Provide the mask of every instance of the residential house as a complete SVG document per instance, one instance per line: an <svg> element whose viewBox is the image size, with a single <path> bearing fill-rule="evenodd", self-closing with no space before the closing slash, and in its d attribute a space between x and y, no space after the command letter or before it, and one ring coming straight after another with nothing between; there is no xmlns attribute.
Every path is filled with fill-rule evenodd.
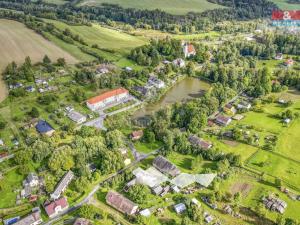
<svg viewBox="0 0 300 225"><path fill-rule="evenodd" d="M129 97L129 91L124 88L118 88L104 93L102 94L92 98L87 101L87 107L93 111L95 111L99 109L99 108L103 108L111 104L116 103L120 103Z"/></svg>
<svg viewBox="0 0 300 225"><path fill-rule="evenodd" d="M40 212L34 212L21 219L17 222L12 224L16 225L37 225L42 223L42 216L41 218Z"/></svg>
<svg viewBox="0 0 300 225"><path fill-rule="evenodd" d="M184 203L180 203L175 205L174 204L174 208L177 214L181 214L182 213L187 209L185 204Z"/></svg>
<svg viewBox="0 0 300 225"><path fill-rule="evenodd" d="M248 109L248 111L251 107L251 104L248 102L243 101L239 103L238 102L237 108L240 109Z"/></svg>
<svg viewBox="0 0 300 225"><path fill-rule="evenodd" d="M49 123L43 120L39 120L36 126L35 127L38 132L43 135L52 136L55 131Z"/></svg>
<svg viewBox="0 0 300 225"><path fill-rule="evenodd" d="M190 135L188 139L191 144L196 147L199 147L200 149L207 150L211 148L212 148L212 144L209 142L201 139L195 135Z"/></svg>
<svg viewBox="0 0 300 225"><path fill-rule="evenodd" d="M71 181L73 179L74 175L72 171L68 171L63 177L60 181L56 187L54 191L51 195L51 198L54 199L58 199L60 196L62 192L64 192L67 187Z"/></svg>
<svg viewBox="0 0 300 225"><path fill-rule="evenodd" d="M148 84L151 86L152 85L155 87L160 89L165 87L165 85L164 81L163 81L159 79L155 76L150 76L148 80Z"/></svg>
<svg viewBox="0 0 300 225"><path fill-rule="evenodd" d="M152 191L155 195L159 195L163 192L163 188L159 185L160 186L156 186L151 189Z"/></svg>
<svg viewBox="0 0 300 225"><path fill-rule="evenodd" d="M68 116L70 119L78 124L84 123L86 120L87 119L86 116L85 116L78 112L74 110L72 110L72 111L68 113Z"/></svg>
<svg viewBox="0 0 300 225"><path fill-rule="evenodd" d="M106 196L106 200L107 204L108 204L116 209L121 212L128 215L132 215L136 213L138 209L138 205L137 205L122 195L117 192L113 191L109 191Z"/></svg>
<svg viewBox="0 0 300 225"><path fill-rule="evenodd" d="M222 126L226 126L230 124L232 120L230 117L227 117L222 115L218 115L215 119L215 122L220 125Z"/></svg>
<svg viewBox="0 0 300 225"><path fill-rule="evenodd" d="M152 93L154 88L153 87L145 86L136 86L132 88L134 89L134 90L139 93L142 97L146 98L151 97Z"/></svg>
<svg viewBox="0 0 300 225"><path fill-rule="evenodd" d="M226 104L224 107L224 111L229 114L235 114L237 112L236 108L232 105L230 104Z"/></svg>
<svg viewBox="0 0 300 225"><path fill-rule="evenodd" d="M53 218L67 209L68 209L69 206L66 198L64 197L57 199L49 203L46 203L44 206L45 210L47 214L50 218Z"/></svg>
<svg viewBox="0 0 300 225"><path fill-rule="evenodd" d="M275 57L276 60L282 60L283 58L283 54L281 53L277 53Z"/></svg>
<svg viewBox="0 0 300 225"><path fill-rule="evenodd" d="M185 66L185 61L183 59L179 58L177 59L175 59L172 63L173 65L177 67L182 68Z"/></svg>
<svg viewBox="0 0 300 225"><path fill-rule="evenodd" d="M40 183L39 177L34 173L29 173L27 177L23 182L23 186L27 186L34 187L38 186Z"/></svg>
<svg viewBox="0 0 300 225"><path fill-rule="evenodd" d="M192 198L191 201L191 203L199 207L201 206L201 205L197 199L196 198Z"/></svg>
<svg viewBox="0 0 300 225"><path fill-rule="evenodd" d="M293 66L294 62L294 60L293 59L289 59L284 62L285 66L289 67L292 66Z"/></svg>
<svg viewBox="0 0 300 225"><path fill-rule="evenodd" d="M91 225L92 224L88 219L82 218L77 218L73 225Z"/></svg>
<svg viewBox="0 0 300 225"><path fill-rule="evenodd" d="M183 43L182 48L183 46L183 51L185 58L186 58L196 55L196 51L194 46L191 44L187 43Z"/></svg>
<svg viewBox="0 0 300 225"><path fill-rule="evenodd" d="M131 134L131 139L134 141L141 139L143 135L143 130L139 130L137 131L133 131Z"/></svg>
<svg viewBox="0 0 300 225"><path fill-rule="evenodd" d="M165 173L174 177L180 174L181 173L179 169L173 164L167 160L167 159L162 156L157 156L153 161L153 166L163 173Z"/></svg>
<svg viewBox="0 0 300 225"><path fill-rule="evenodd" d="M124 161L124 165L127 166L131 163L131 159L130 158L126 158Z"/></svg>

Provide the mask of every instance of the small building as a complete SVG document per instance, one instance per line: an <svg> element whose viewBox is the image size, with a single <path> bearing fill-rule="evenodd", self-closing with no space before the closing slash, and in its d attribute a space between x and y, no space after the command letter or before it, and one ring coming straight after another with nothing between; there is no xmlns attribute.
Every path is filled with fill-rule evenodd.
<svg viewBox="0 0 300 225"><path fill-rule="evenodd" d="M294 62L294 60L290 58L291 59L286 60L284 63L284 65L288 67L293 66Z"/></svg>
<svg viewBox="0 0 300 225"><path fill-rule="evenodd" d="M179 186L173 185L172 184L171 189L174 193L180 193L180 189L177 187Z"/></svg>
<svg viewBox="0 0 300 225"><path fill-rule="evenodd" d="M39 120L36 126L35 127L38 132L43 135L52 136L55 131L49 123L43 120Z"/></svg>
<svg viewBox="0 0 300 225"><path fill-rule="evenodd" d="M278 102L280 104L286 104L286 100L282 99L279 99Z"/></svg>
<svg viewBox="0 0 300 225"><path fill-rule="evenodd" d="M155 76L150 76L148 80L148 84L151 86L152 85L155 87L160 89L165 87L165 85L164 81L163 81L159 79Z"/></svg>
<svg viewBox="0 0 300 225"><path fill-rule="evenodd" d="M51 195L51 198L54 199L58 199L60 196L62 192L64 192L67 187L71 181L73 179L74 175L72 171L68 171L63 177L60 181L56 187L54 191Z"/></svg>
<svg viewBox="0 0 300 225"><path fill-rule="evenodd" d="M196 55L196 51L194 45L187 43L183 43L183 51L185 58L188 58L192 56Z"/></svg>
<svg viewBox="0 0 300 225"><path fill-rule="evenodd" d="M115 103L116 104L120 103L129 97L129 91L124 88L118 88L104 93L100 95L94 97L88 100L87 101L87 106L90 110L95 111L101 108L105 108L105 107Z"/></svg>
<svg viewBox="0 0 300 225"><path fill-rule="evenodd" d="M84 123L86 120L87 119L86 116L85 116L78 112L74 110L73 110L69 112L68 115L68 116L70 119L78 124Z"/></svg>
<svg viewBox="0 0 300 225"><path fill-rule="evenodd" d="M226 104L224 107L224 111L229 114L235 114L237 112L236 108L232 105L230 104Z"/></svg>
<svg viewBox="0 0 300 225"><path fill-rule="evenodd" d="M238 121L239 121L243 119L245 117L243 115L239 114L236 115L231 118Z"/></svg>
<svg viewBox="0 0 300 225"><path fill-rule="evenodd" d="M199 147L200 149L207 150L211 148L212 148L212 144L211 143L201 139L195 135L190 135L188 139L191 144L196 147Z"/></svg>
<svg viewBox="0 0 300 225"><path fill-rule="evenodd" d="M131 139L134 141L141 139L143 135L143 130L139 130L137 131L133 131L131 134Z"/></svg>
<svg viewBox="0 0 300 225"><path fill-rule="evenodd" d="M176 59L171 63L175 66L181 68L185 67L185 61L183 59L179 58L177 59Z"/></svg>
<svg viewBox="0 0 300 225"><path fill-rule="evenodd" d="M182 213L187 209L185 204L184 203L180 203L175 205L174 204L174 208L177 214L181 214Z"/></svg>
<svg viewBox="0 0 300 225"><path fill-rule="evenodd" d="M29 173L27 177L23 182L23 183L24 188L26 186L35 187L39 185L39 177L34 173Z"/></svg>
<svg viewBox="0 0 300 225"><path fill-rule="evenodd" d="M167 160L167 159L162 156L157 156L153 161L153 166L157 169L163 173L165 173L174 177L180 174L181 173L179 169L173 164Z"/></svg>
<svg viewBox="0 0 300 225"><path fill-rule="evenodd" d="M154 187L151 189L152 191L155 195L159 195L163 192L163 188L161 186L157 186L155 187Z"/></svg>
<svg viewBox="0 0 300 225"><path fill-rule="evenodd" d="M88 219L82 218L77 218L74 223L73 225L91 225L92 224Z"/></svg>
<svg viewBox="0 0 300 225"><path fill-rule="evenodd" d="M286 124L289 124L291 121L291 119L287 118L286 118L282 121Z"/></svg>
<svg viewBox="0 0 300 225"><path fill-rule="evenodd" d="M193 204L199 207L201 206L200 202L195 198L192 198L191 201Z"/></svg>
<svg viewBox="0 0 300 225"><path fill-rule="evenodd" d="M47 214L50 218L52 218L56 216L66 210L69 206L66 198L64 197L63 197L44 205L45 210Z"/></svg>
<svg viewBox="0 0 300 225"><path fill-rule="evenodd" d="M131 159L130 158L126 158L124 161L124 165L127 166L131 163Z"/></svg>
<svg viewBox="0 0 300 225"><path fill-rule="evenodd" d="M17 222L12 224L16 225L37 225L42 223L42 216L41 218L40 212L34 212L21 219Z"/></svg>
<svg viewBox="0 0 300 225"><path fill-rule="evenodd" d="M132 68L127 66L126 68L125 66L125 70L129 72L134 70Z"/></svg>
<svg viewBox="0 0 300 225"><path fill-rule="evenodd" d="M109 191L106 196L106 200L107 204L108 204L119 211L127 215L132 215L136 213L138 209L138 205L137 205L122 195L117 192L113 191Z"/></svg>
<svg viewBox="0 0 300 225"><path fill-rule="evenodd" d="M0 146L4 146L4 142L1 138L0 141Z"/></svg>
<svg viewBox="0 0 300 225"><path fill-rule="evenodd" d="M248 109L248 111L251 107L251 104L247 102L243 101L239 103L238 102L237 108L240 109Z"/></svg>
<svg viewBox="0 0 300 225"><path fill-rule="evenodd" d="M35 90L35 88L33 86L29 86L24 89L28 92L34 92Z"/></svg>
<svg viewBox="0 0 300 225"><path fill-rule="evenodd" d="M151 215L151 211L149 209L145 209L139 212L139 213L141 216L148 217Z"/></svg>
<svg viewBox="0 0 300 225"><path fill-rule="evenodd" d="M220 125L222 126L226 126L230 124L232 120L230 117L227 117L222 115L218 115L215 119L215 122Z"/></svg>
<svg viewBox="0 0 300 225"><path fill-rule="evenodd" d="M277 53L275 57L273 57L277 60L282 60L283 58L283 54L281 53Z"/></svg>

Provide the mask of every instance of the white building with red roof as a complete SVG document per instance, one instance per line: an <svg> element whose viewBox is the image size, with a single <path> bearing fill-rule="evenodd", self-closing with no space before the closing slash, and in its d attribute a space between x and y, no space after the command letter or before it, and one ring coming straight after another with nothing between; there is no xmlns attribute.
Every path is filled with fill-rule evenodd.
<svg viewBox="0 0 300 225"><path fill-rule="evenodd" d="M185 58L189 58L188 57L196 55L196 51L194 45L187 43L183 43L183 51Z"/></svg>
<svg viewBox="0 0 300 225"><path fill-rule="evenodd" d="M88 100L87 101L87 107L93 111L96 111L97 109L104 108L112 104L115 104L120 103L124 100L129 97L129 91L124 88L118 88L104 93L100 95L94 97Z"/></svg>
<svg viewBox="0 0 300 225"><path fill-rule="evenodd" d="M45 205L44 207L47 214L50 218L52 218L56 216L67 209L68 209L69 206L66 198L64 197L62 197Z"/></svg>

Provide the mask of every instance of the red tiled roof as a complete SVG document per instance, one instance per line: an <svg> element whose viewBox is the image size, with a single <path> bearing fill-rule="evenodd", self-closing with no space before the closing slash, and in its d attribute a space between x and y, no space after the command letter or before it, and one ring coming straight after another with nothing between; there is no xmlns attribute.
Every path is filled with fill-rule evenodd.
<svg viewBox="0 0 300 225"><path fill-rule="evenodd" d="M95 104L104 100L110 97L119 95L125 93L129 93L127 92L129 91L124 88L117 88L119 89L115 89L104 93L100 95L96 96L92 98L87 101L90 104Z"/></svg>
<svg viewBox="0 0 300 225"><path fill-rule="evenodd" d="M133 138L135 138L143 136L143 130L139 130L137 131L133 131L131 135L132 135Z"/></svg>
<svg viewBox="0 0 300 225"><path fill-rule="evenodd" d="M294 63L293 59L288 59L285 63L285 64L290 65L292 65Z"/></svg>
<svg viewBox="0 0 300 225"><path fill-rule="evenodd" d="M45 210L48 216L50 216L54 214L55 214L55 209L57 206L61 206L62 209L66 208L67 206L68 208L68 203L66 199L67 198L62 197L62 198L56 200L45 206Z"/></svg>
<svg viewBox="0 0 300 225"><path fill-rule="evenodd" d="M190 53L195 53L196 52L194 46L192 44L188 44L187 47L187 52Z"/></svg>

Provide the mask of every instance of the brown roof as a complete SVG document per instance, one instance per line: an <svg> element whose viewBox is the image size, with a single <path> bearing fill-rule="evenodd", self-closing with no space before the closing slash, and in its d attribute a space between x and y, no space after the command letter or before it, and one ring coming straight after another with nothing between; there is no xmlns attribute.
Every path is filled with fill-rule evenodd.
<svg viewBox="0 0 300 225"><path fill-rule="evenodd" d="M107 204L108 204L115 208L121 212L126 214L131 215L135 213L138 207L135 203L131 201L122 195L114 191L109 191L106 196L106 200Z"/></svg>
<svg viewBox="0 0 300 225"><path fill-rule="evenodd" d="M212 147L212 144L209 142L201 139L194 135L190 135L188 139L191 144L196 145L205 150L207 150Z"/></svg>
<svg viewBox="0 0 300 225"><path fill-rule="evenodd" d="M173 164L167 160L167 159L162 156L157 156L153 161L153 166L157 168L159 170L164 173L166 173L174 177L175 176L179 175L181 173L179 169Z"/></svg>
<svg viewBox="0 0 300 225"><path fill-rule="evenodd" d="M104 93L100 95L96 96L92 98L87 101L90 104L95 104L104 100L113 96L115 96L125 93L129 93L127 92L129 91L124 88L117 88L119 89L115 89Z"/></svg>
<svg viewBox="0 0 300 225"><path fill-rule="evenodd" d="M38 221L42 221L42 220L41 216L39 212L35 212L31 214L30 214L18 221L19 222L13 223L16 225L30 225L36 223Z"/></svg>
<svg viewBox="0 0 300 225"><path fill-rule="evenodd" d="M231 119L232 118L221 115L218 115L216 118L216 121L219 123L223 124L227 124Z"/></svg>

